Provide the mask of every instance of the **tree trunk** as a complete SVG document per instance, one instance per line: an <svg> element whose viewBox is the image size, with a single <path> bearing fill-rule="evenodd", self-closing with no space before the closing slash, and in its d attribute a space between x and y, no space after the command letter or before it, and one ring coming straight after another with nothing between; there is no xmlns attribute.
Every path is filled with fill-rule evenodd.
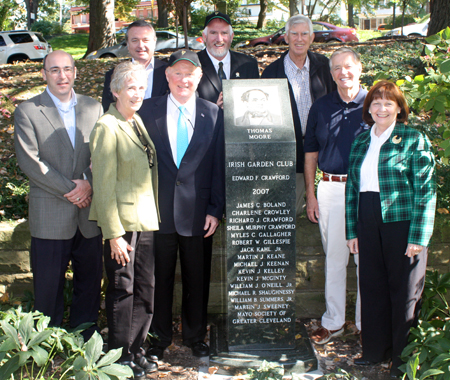
<svg viewBox="0 0 450 380"><path fill-rule="evenodd" d="M37 17L38 7L39 0L25 0L26 7L27 11L27 29L31 29L31 25L35 22Z"/></svg>
<svg viewBox="0 0 450 380"><path fill-rule="evenodd" d="M188 36L188 20L187 22L188 16L188 2L185 0L183 4L183 25L185 44L185 48L188 49L189 49Z"/></svg>
<svg viewBox="0 0 450 380"><path fill-rule="evenodd" d="M165 0L157 0L158 14L158 28L167 28L168 26L168 15L167 4Z"/></svg>
<svg viewBox="0 0 450 380"><path fill-rule="evenodd" d="M395 27L396 23L396 3L394 3L393 6L393 24L392 28L394 29L396 26Z"/></svg>
<svg viewBox="0 0 450 380"><path fill-rule="evenodd" d="M353 14L353 3L348 2L348 26L354 28L355 26Z"/></svg>
<svg viewBox="0 0 450 380"><path fill-rule="evenodd" d="M448 26L450 26L450 2L447 0L432 0L430 5L431 7L431 13L430 20L428 28L428 36L435 34L444 29Z"/></svg>
<svg viewBox="0 0 450 380"><path fill-rule="evenodd" d="M267 0L260 0L260 10L258 18L258 20L256 28L259 29L263 28L264 26L265 21L268 2Z"/></svg>
<svg viewBox="0 0 450 380"><path fill-rule="evenodd" d="M295 15L299 14L299 11L297 5L297 0L289 0L289 7L290 17L294 16Z"/></svg>
<svg viewBox="0 0 450 380"><path fill-rule="evenodd" d="M89 18L90 24L90 31L88 44L88 48L84 57L86 57L89 53L103 48L112 46L116 44L114 8L114 0L90 0L90 14Z"/></svg>

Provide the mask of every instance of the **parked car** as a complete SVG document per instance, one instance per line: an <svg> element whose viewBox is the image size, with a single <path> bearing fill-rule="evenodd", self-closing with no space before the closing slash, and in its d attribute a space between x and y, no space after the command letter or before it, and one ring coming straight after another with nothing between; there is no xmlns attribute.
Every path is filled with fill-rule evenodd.
<svg viewBox="0 0 450 380"><path fill-rule="evenodd" d="M357 42L359 41L354 28L342 28L325 22L313 21L313 28L315 36L314 42L346 42L353 41ZM284 39L285 33L285 26L271 35L254 39L253 40L243 41L235 45L235 48L240 48L249 46L268 45L275 45L286 44Z"/></svg>
<svg viewBox="0 0 450 380"><path fill-rule="evenodd" d="M96 51L90 53L86 58L89 59L106 58L125 57L129 56L125 40L116 45ZM166 49L177 49L176 42L177 42L176 33L169 31L156 31L157 41L155 51ZM205 46L202 37L188 37L188 44L189 48L199 50L203 49ZM180 34L178 36L178 48L182 48L185 47L184 35Z"/></svg>
<svg viewBox="0 0 450 380"><path fill-rule="evenodd" d="M4 31L0 32L0 64L10 64L19 61L24 61L28 60L37 61L42 61L45 56L52 51L51 45L45 40L41 33L25 30L18 30L14 31Z"/></svg>
<svg viewBox="0 0 450 380"><path fill-rule="evenodd" d="M418 24L410 24L403 27L403 35L402 33L402 29L401 27L393 29L389 31L384 35L387 36L401 36L414 37L418 37L422 36L426 38L428 30L429 18L426 22Z"/></svg>

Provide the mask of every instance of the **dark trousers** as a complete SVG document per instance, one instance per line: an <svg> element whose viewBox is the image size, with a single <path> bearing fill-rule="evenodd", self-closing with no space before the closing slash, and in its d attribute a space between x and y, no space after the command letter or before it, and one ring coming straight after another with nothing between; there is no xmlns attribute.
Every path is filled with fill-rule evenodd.
<svg viewBox="0 0 450 380"><path fill-rule="evenodd" d="M90 322L97 323L99 307L102 273L102 235L88 239L84 238L79 229L73 238L65 240L55 240L32 237L30 254L33 278L35 301L34 308L50 317L52 325L61 325L64 313L64 298L63 293L65 278L65 273L71 260L73 271L73 291L72 304L70 310L70 326L74 328L83 323ZM93 327L85 337L87 340L94 331Z"/></svg>
<svg viewBox="0 0 450 380"><path fill-rule="evenodd" d="M418 314L420 310L420 302L424 286L427 257L426 249L412 258L405 256L410 222L406 221L387 223L383 223L382 219L380 198L379 193L371 192L361 192L359 206L359 218L357 228L359 247L359 271L361 302L362 344L364 358L370 361L379 362L392 358L393 367L397 367L403 363L399 356L406 345L410 328L417 323Z"/></svg>
<svg viewBox="0 0 450 380"><path fill-rule="evenodd" d="M147 231L145 232L127 232L123 237L133 249L129 253L130 261L124 267L111 257L110 240L105 240L104 251L105 268L109 282L106 293L106 308L109 332L108 337L108 349L123 348L121 360L133 360L135 355L140 353L140 349L146 338L153 317L154 279L154 232Z"/></svg>
<svg viewBox="0 0 450 380"><path fill-rule="evenodd" d="M172 315L173 295L177 257L177 252L179 249L182 279L182 332L183 344L188 345L205 339L206 329L203 325L204 266L203 247L203 236L185 237L176 233L170 234L155 233L155 312L152 324L151 331L157 335L159 339L152 339L152 343L157 346L166 347L172 343Z"/></svg>
<svg viewBox="0 0 450 380"><path fill-rule="evenodd" d="M204 279L203 294L202 325L202 329L207 330L207 318L209 295L210 288L211 270L212 257L213 243L213 236L209 236L211 237L203 238L203 244L204 266Z"/></svg>

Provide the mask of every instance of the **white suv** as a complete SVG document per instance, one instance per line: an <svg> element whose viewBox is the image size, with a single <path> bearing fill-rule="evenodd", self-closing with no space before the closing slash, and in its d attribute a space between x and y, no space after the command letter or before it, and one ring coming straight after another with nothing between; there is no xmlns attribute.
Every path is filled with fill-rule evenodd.
<svg viewBox="0 0 450 380"><path fill-rule="evenodd" d="M51 45L46 41L40 33L24 30L19 30L15 31L8 31L0 32L0 64L11 63L18 61L24 61L29 60L38 61L42 60L46 55L52 51Z"/></svg>

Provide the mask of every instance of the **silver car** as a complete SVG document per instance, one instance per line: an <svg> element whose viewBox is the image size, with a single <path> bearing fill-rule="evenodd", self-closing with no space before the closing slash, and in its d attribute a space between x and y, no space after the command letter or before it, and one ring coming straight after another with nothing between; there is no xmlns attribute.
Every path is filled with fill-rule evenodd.
<svg viewBox="0 0 450 380"><path fill-rule="evenodd" d="M19 61L24 61L28 60L35 61L42 61L45 56L52 51L52 47L43 37L41 33L25 30L19 30L15 31L4 31L0 32L0 64L10 64Z"/></svg>
<svg viewBox="0 0 450 380"><path fill-rule="evenodd" d="M85 59L109 58L122 57L129 57L129 55L125 40L120 43L111 47L92 52ZM156 31L157 41L155 51L166 49L176 49L177 41L176 34L171 31ZM201 50L205 48L202 37L188 37L188 43L190 49ZM178 36L178 48L182 48L185 46L184 35L180 34Z"/></svg>

